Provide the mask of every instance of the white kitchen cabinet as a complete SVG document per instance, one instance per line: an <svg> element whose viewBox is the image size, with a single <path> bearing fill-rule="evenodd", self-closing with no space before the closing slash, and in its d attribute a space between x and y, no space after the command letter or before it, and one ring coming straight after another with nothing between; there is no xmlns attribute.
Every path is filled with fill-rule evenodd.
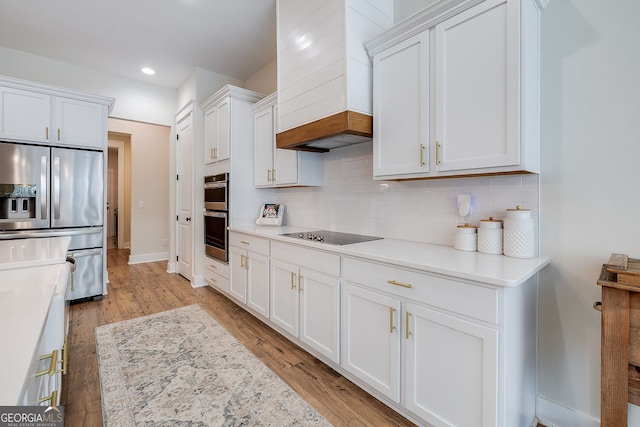
<svg viewBox="0 0 640 427"><path fill-rule="evenodd" d="M469 2L458 0L443 5L436 3L367 43L374 66L374 179L429 178L483 174L520 173L539 173L538 77L539 73L538 49L539 15L538 2L519 0L486 0L469 7Z"/></svg>
<svg viewBox="0 0 640 427"><path fill-rule="evenodd" d="M204 265L203 276L206 283L213 288L225 294L229 294L229 264L218 262L218 261L205 256L204 259Z"/></svg>
<svg viewBox="0 0 640 427"><path fill-rule="evenodd" d="M396 403L400 403L401 319L401 302L398 298L348 283L342 283L342 364L344 368Z"/></svg>
<svg viewBox="0 0 640 427"><path fill-rule="evenodd" d="M200 105L204 113L204 123L205 127L204 140L204 164L220 162L229 159L234 138L243 133L243 128L247 128L247 124L243 121L245 108L262 99L263 95L227 84Z"/></svg>
<svg viewBox="0 0 640 427"><path fill-rule="evenodd" d="M54 122L54 131L52 136L54 144L68 145L100 149L104 149L107 143L106 138L107 131L105 122L107 115L106 107L100 104L75 99L59 97L55 97Z"/></svg>
<svg viewBox="0 0 640 427"><path fill-rule="evenodd" d="M374 131L374 177L392 176L402 174L423 174L429 171L429 132L430 128L429 101L429 32L425 31L374 56L374 92L375 96L373 121Z"/></svg>
<svg viewBox="0 0 640 427"><path fill-rule="evenodd" d="M230 232L230 261L231 279L229 289L229 295L252 309L265 318L269 318L270 277L269 241L241 234Z"/></svg>
<svg viewBox="0 0 640 427"><path fill-rule="evenodd" d="M431 309L425 306L411 302L406 302L403 314L403 328L405 379L404 387L405 397L405 405L409 410L435 426L468 425L489 427L497 425L498 397L498 330Z"/></svg>
<svg viewBox="0 0 640 427"><path fill-rule="evenodd" d="M271 320L275 325L334 362L339 363L340 357L340 297L339 256L278 243L274 243L272 247L271 272Z"/></svg>
<svg viewBox="0 0 640 427"><path fill-rule="evenodd" d="M256 187L308 186L322 186L322 154L310 152L281 149L277 149L275 136L278 128L277 122L278 118L277 94L275 93L252 105L251 109L254 113L254 178Z"/></svg>
<svg viewBox="0 0 640 427"><path fill-rule="evenodd" d="M42 87L42 92L38 91L39 85L27 85L26 88L36 87L36 90L19 89L20 84L11 81L7 79L0 79L0 85L9 83L16 87L0 87L0 137L6 140L90 148L103 150L107 143L106 119L108 114L109 105L114 101L87 96L84 101L79 94L76 98L55 95L56 92L49 88Z"/></svg>
<svg viewBox="0 0 640 427"><path fill-rule="evenodd" d="M1 98L0 103L0 137L7 140L42 142L45 143L49 141L49 137L51 130L51 96L47 94L13 88L0 87L0 94Z"/></svg>
<svg viewBox="0 0 640 427"><path fill-rule="evenodd" d="M205 111L205 163L210 163L228 159L230 151L230 97L226 97Z"/></svg>

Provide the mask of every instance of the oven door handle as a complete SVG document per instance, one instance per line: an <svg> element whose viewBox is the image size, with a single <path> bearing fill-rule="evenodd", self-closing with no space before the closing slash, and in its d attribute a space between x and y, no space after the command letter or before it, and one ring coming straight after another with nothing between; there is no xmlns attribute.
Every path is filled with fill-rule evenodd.
<svg viewBox="0 0 640 427"><path fill-rule="evenodd" d="M206 183L204 184L204 188L206 189L223 188L227 186L227 183L225 182L221 182L219 183Z"/></svg>
<svg viewBox="0 0 640 427"><path fill-rule="evenodd" d="M213 217L224 218L227 216L227 212L209 211L208 210L204 212L204 216Z"/></svg>

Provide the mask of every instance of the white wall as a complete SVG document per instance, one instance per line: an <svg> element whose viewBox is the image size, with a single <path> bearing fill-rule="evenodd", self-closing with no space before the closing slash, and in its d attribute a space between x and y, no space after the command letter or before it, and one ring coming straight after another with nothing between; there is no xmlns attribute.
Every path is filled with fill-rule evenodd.
<svg viewBox="0 0 640 427"><path fill-rule="evenodd" d="M277 90L277 61L275 60L258 71L254 75L244 82L244 88L266 95L269 95Z"/></svg>
<svg viewBox="0 0 640 427"><path fill-rule="evenodd" d="M136 81L89 68L5 48L0 47L0 75L4 75L25 80L33 81L99 95L115 98L116 102L110 116L125 119L165 125L171 125L174 119L176 100L176 91Z"/></svg>
<svg viewBox="0 0 640 427"><path fill-rule="evenodd" d="M552 265L542 272L539 301L540 325L539 395L577 412L573 425L584 425L591 419L599 419L600 401L600 315L592 307L593 302L600 299L600 288L595 284L602 266L612 252L626 253L633 257L640 257L640 230L638 226L640 169L640 27L637 22L640 11L640 2L633 0L606 2L598 0L552 0L542 14L541 59L541 252L552 259ZM638 416L630 425L640 425Z"/></svg>

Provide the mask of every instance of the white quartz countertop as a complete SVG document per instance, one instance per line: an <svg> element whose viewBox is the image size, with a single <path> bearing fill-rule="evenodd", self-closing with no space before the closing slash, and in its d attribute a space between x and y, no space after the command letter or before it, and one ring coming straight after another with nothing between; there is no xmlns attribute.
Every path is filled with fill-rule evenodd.
<svg viewBox="0 0 640 427"><path fill-rule="evenodd" d="M424 271L487 284L506 287L517 287L550 263L549 258L541 257L526 259L511 258L501 255L491 255L474 252L459 251L449 246L384 238L384 239L340 246L282 236L279 234L311 231L315 229L290 226L276 227L249 225L232 225L229 230L267 238L276 241L309 247L344 255L382 262Z"/></svg>
<svg viewBox="0 0 640 427"><path fill-rule="evenodd" d="M26 381L29 377L32 360L37 356L38 344L43 333L53 295L64 293L66 289L69 267L65 262L67 249L70 241L70 237L54 237L52 238L24 239L0 241L0 340L5 349L0 357L0 406L11 406L18 405Z"/></svg>
<svg viewBox="0 0 640 427"><path fill-rule="evenodd" d="M17 239L11 240L0 240L0 270L64 263L71 238L70 236L62 236L58 237Z"/></svg>

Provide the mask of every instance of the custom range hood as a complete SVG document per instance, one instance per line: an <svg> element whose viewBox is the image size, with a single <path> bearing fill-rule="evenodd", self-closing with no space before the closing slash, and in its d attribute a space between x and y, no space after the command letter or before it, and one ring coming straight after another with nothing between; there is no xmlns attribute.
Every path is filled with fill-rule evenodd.
<svg viewBox="0 0 640 427"><path fill-rule="evenodd" d="M364 43L393 25L393 0L277 0L277 67L279 131L276 136L276 148L324 152L331 149L372 140L372 65Z"/></svg>

